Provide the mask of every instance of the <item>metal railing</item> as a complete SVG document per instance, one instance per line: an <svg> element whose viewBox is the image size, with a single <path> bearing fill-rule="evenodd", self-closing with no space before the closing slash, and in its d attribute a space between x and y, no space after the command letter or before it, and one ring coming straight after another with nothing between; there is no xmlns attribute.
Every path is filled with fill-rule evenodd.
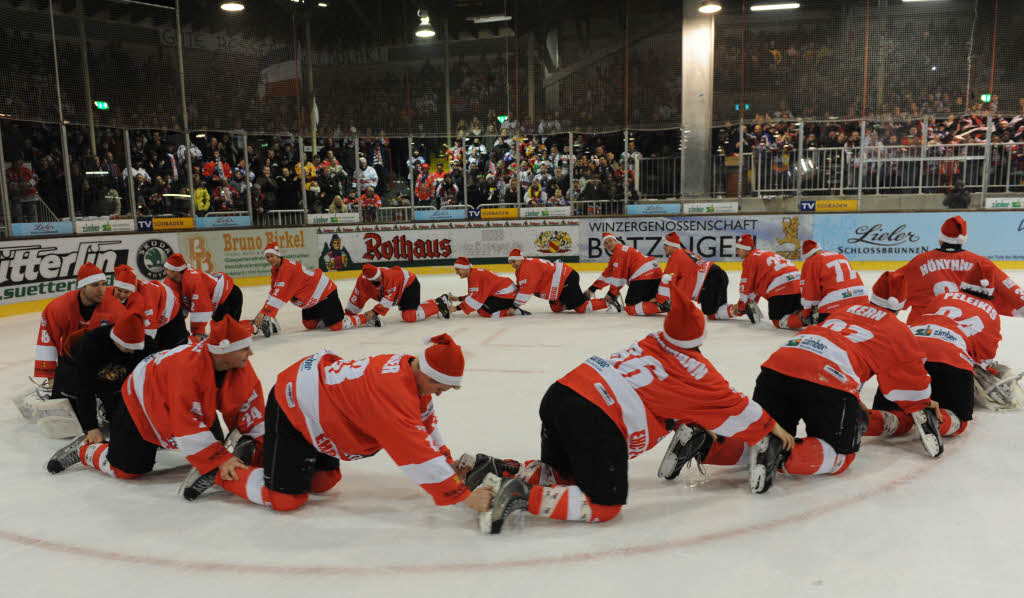
<svg viewBox="0 0 1024 598"><path fill-rule="evenodd" d="M572 212L574 216L597 216L620 215L625 212L625 202L622 200L592 200L586 201L580 200L572 203Z"/></svg>
<svg viewBox="0 0 1024 598"><path fill-rule="evenodd" d="M680 175L681 162L679 156L642 157L638 160L639 165L636 182L638 192L641 198L657 198L680 197L680 186L681 182Z"/></svg>
<svg viewBox="0 0 1024 598"><path fill-rule="evenodd" d="M258 219L260 225L273 227L292 226L299 226L306 225L306 211L301 209L292 209L290 210L271 210L261 214Z"/></svg>
<svg viewBox="0 0 1024 598"><path fill-rule="evenodd" d="M414 208L411 206L396 206L394 207L383 207L377 209L376 218L377 223L409 222L413 221Z"/></svg>

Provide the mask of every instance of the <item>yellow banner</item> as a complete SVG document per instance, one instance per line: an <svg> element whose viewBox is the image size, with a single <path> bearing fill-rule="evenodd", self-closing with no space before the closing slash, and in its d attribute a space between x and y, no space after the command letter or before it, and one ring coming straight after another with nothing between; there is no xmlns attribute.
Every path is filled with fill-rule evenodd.
<svg viewBox="0 0 1024 598"><path fill-rule="evenodd" d="M837 199L833 200L815 200L815 212L854 212L858 211L858 200L854 199Z"/></svg>
<svg viewBox="0 0 1024 598"><path fill-rule="evenodd" d="M518 208L481 208L480 213L482 219L513 219L518 217Z"/></svg>
<svg viewBox="0 0 1024 598"><path fill-rule="evenodd" d="M182 217L178 218L152 218L153 231L187 230L194 229L194 220L190 217Z"/></svg>

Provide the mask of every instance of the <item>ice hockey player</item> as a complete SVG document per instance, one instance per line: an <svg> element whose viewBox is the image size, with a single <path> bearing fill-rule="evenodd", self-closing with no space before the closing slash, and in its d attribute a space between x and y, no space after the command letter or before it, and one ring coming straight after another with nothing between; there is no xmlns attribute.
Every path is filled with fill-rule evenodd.
<svg viewBox="0 0 1024 598"><path fill-rule="evenodd" d="M869 305L868 294L860 276L842 254L823 250L814 240L808 239L803 242L801 256L804 261L800 274L801 284L801 302L803 309L801 313L801 320L808 323L821 323L831 313L852 305Z"/></svg>
<svg viewBox="0 0 1024 598"><path fill-rule="evenodd" d="M588 299L581 290L578 273L568 265L559 260L553 262L538 258L524 258L517 247L509 252L508 260L515 270L517 291L514 301L515 307L522 308L532 295L548 301L552 312L573 311L579 313L585 313L605 309L609 311L621 311L621 305L616 302L610 305L602 299Z"/></svg>
<svg viewBox="0 0 1024 598"><path fill-rule="evenodd" d="M98 443L104 440L97 415L97 398L103 408L103 413L110 417L122 401L120 396L122 384L138 363L155 349L155 342L147 346L143 318L137 311L128 311L114 324L105 324L86 333L75 348L74 357L76 376L75 399L72 403L77 419L62 436L71 437L85 432L85 443Z"/></svg>
<svg viewBox="0 0 1024 598"><path fill-rule="evenodd" d="M144 320L147 336L155 340L158 350L166 350L188 342L189 336L185 321L185 316L181 304L181 299L176 286L165 281L144 281L139 283L138 290L140 296L144 302Z"/></svg>
<svg viewBox="0 0 1024 598"><path fill-rule="evenodd" d="M379 268L372 264L367 263L362 266L362 273L356 281L345 311L350 315L357 315L369 299L379 302L371 311L379 317L385 316L391 308L397 305L405 322L417 322L436 316L445 319L450 318L450 305L446 294L436 299L424 302L420 301L420 284L414 273L400 267Z"/></svg>
<svg viewBox="0 0 1024 598"><path fill-rule="evenodd" d="M267 337L279 330L273 323L279 309L289 302L301 308L302 325L307 329L316 329L322 327L335 331L369 325L380 326L380 321L375 312L369 314L346 315L342 308L335 284L319 269L310 270L299 263L282 257L277 243L271 242L264 249L265 259L271 267L271 290L264 305L253 321L253 326Z"/></svg>
<svg viewBox="0 0 1024 598"><path fill-rule="evenodd" d="M515 283L508 278L500 276L486 269L472 267L468 258L458 257L454 264L455 271L460 278L467 279L468 295L460 296L453 293L448 294L449 301L457 304L455 308L469 315L475 311L482 317L495 318L519 315L529 315L531 313L515 305L517 290Z"/></svg>
<svg viewBox="0 0 1024 598"><path fill-rule="evenodd" d="M758 404L733 389L699 349L705 335L705 317L679 287L692 288L693 280L670 286L672 307L660 330L606 359L593 356L551 385L540 403L541 439L540 459L523 463L480 455L466 455L459 461L469 486L496 488L490 510L479 518L482 532L499 533L510 513L523 510L541 517L570 521L601 522L614 518L628 499L628 461L651 449L678 424L693 424L751 446L771 434L784 446L792 446L793 439ZM689 450L687 438L680 436L670 449L670 455ZM671 457L662 466L673 478L678 472ZM491 477L485 473L502 475L502 479Z"/></svg>
<svg viewBox="0 0 1024 598"><path fill-rule="evenodd" d="M373 456L383 449L407 476L429 493L437 505L448 505L466 501L467 505L478 510L486 509L485 490L472 494L456 474L451 456L442 438L434 411L433 396L461 386L465 362L461 349L448 334L431 337L429 346L418 354L384 354L350 361L326 349L303 358L280 373L267 398L267 431L261 468L244 470L237 479L218 483L238 496L277 511L295 510L307 502L310 492L326 492L341 481L340 460L349 461Z"/></svg>
<svg viewBox="0 0 1024 598"><path fill-rule="evenodd" d="M243 306L243 297L241 289L236 287L232 278L223 272L218 272L211 274L189 267L181 254L175 253L169 256L164 265L169 285L178 292L184 312L188 315L190 322L190 339L196 343L206 337L207 324L211 321L219 321L226 315L231 315L236 321L240 320Z"/></svg>
<svg viewBox="0 0 1024 598"><path fill-rule="evenodd" d="M669 308L669 296L665 294L659 295L659 291L667 294L667 287L661 288L662 271L655 258L645 255L635 248L621 244L613 234L607 231L602 234L602 245L611 255L607 266L598 279L587 289L586 296L591 299L597 290L608 287L608 291L604 299L611 305L619 303L619 291L628 285L624 308L627 314L644 316L667 312Z"/></svg>
<svg viewBox="0 0 1024 598"><path fill-rule="evenodd" d="M124 381L120 395L123 400L113 409L109 442L87 442L87 436L80 437L56 452L47 463L49 473L60 473L78 462L119 479L135 478L153 470L157 448L181 450L189 463L202 472L217 471L216 481L235 481L247 470L243 461L228 451L211 430L218 425L218 411L228 427L248 436L258 449L264 432L264 401L260 383L250 363L252 336L251 326L227 317L212 324L210 337L200 343L184 345L146 357Z"/></svg>
<svg viewBox="0 0 1024 598"><path fill-rule="evenodd" d="M907 280L909 291L908 305L912 308L907 321L912 325L935 296L960 290L960 283L968 273L979 267L987 267L992 276L991 281L994 291L992 303L1000 315L1019 317L1024 317L1024 290L1014 281L987 258L964 249L967 237L967 224L961 216L955 216L946 220L941 227L939 237L940 247L917 255L899 270Z"/></svg>
<svg viewBox="0 0 1024 598"><path fill-rule="evenodd" d="M938 456L942 449L935 412L929 408L931 393L930 379L924 367L924 357L909 329L896 316L906 300L906 283L898 273L884 272L873 287L869 305L855 305L833 312L825 322L807 328L794 336L764 362L756 382L753 398L790 434L795 434L800 420L805 422L806 437L797 439L793 449L788 451L777 437L762 438L747 457L736 440L726 439L720 455L736 455L737 459L731 462L720 456L714 464L725 465L748 463L750 490L755 493L764 493L771 487L777 470L796 475L841 474L851 465L860 447L861 438L869 426L868 409L858 400L861 386L874 374L883 395L911 415L928 455ZM697 450L692 456L700 463L708 463ZM680 461L692 455L682 454Z"/></svg>
<svg viewBox="0 0 1024 598"><path fill-rule="evenodd" d="M1001 324L999 315L991 303L994 291L990 278L993 266L986 266L966 272L967 278L960 283L961 290L936 296L921 310L922 314L910 328L920 349L926 356L925 368L931 377L933 407L939 411L940 432L944 437L962 434L973 416L974 402L974 368L992 369L1001 335ZM903 435L913 427L913 421L899 406L879 393L875 396L867 435ZM986 396L981 398L986 401L992 400Z"/></svg>
<svg viewBox="0 0 1024 598"><path fill-rule="evenodd" d="M683 247L680 238L676 232L670 232L663 240L664 249L668 259L662 278L662 287L666 287L676 275L681 279L694 281L692 292L687 291L683 294L700 303L701 311L711 320L725 320L744 315L743 313L735 313L727 299L728 275L723 269L710 260L706 260ZM659 290L659 294L664 295L664 291Z"/></svg>
<svg viewBox="0 0 1024 598"><path fill-rule="evenodd" d="M737 254L742 260L742 270L739 288L740 299L733 309L734 313L746 313L752 323L757 323L763 317L756 304L760 297L767 298L769 317L775 327L793 330L798 330L806 325L801 318L800 273L790 261L771 251L755 249L755 241L751 235L745 233L736 245Z"/></svg>

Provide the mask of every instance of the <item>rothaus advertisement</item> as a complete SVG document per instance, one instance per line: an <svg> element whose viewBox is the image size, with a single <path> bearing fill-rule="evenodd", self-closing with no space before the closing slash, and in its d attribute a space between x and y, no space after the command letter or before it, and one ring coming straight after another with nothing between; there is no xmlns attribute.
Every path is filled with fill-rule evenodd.
<svg viewBox="0 0 1024 598"><path fill-rule="evenodd" d="M841 252L853 261L908 261L918 254L938 247L941 223L958 212L919 212L914 213L838 214L820 214L815 216L815 237L824 249ZM964 248L994 260L1024 260L1024 213L967 212L958 214L967 222L967 240Z"/></svg>
<svg viewBox="0 0 1024 598"><path fill-rule="evenodd" d="M578 243L581 261L606 262L609 256L600 243L603 232L611 232L623 243L662 260L665 256L662 240L667 233L677 232L684 247L705 258L715 261L739 261L735 249L736 243L743 234L750 234L755 238L758 247L776 252L788 259L799 259L801 241L813 237L814 217L807 215L771 215L743 216L739 214L653 218L621 218L581 220Z"/></svg>
<svg viewBox="0 0 1024 598"><path fill-rule="evenodd" d="M518 247L524 255L569 261L578 261L575 237L578 230L578 222L569 220L541 220L537 221L510 221L503 223L489 223L483 222L422 225L406 224L368 228L342 227L332 230L321 229L318 242L321 247L320 266L326 270L356 269L367 263L409 266L424 265L451 265L457 257L463 256L480 263L504 263L510 250Z"/></svg>
<svg viewBox="0 0 1024 598"><path fill-rule="evenodd" d="M124 264L131 265L141 279L158 280L165 276L163 264L169 254L175 251L176 235L127 235L125 236L77 237L53 239L11 241L0 243L0 304L55 297L77 287L77 271L85 262L92 262L111 277L116 266Z"/></svg>

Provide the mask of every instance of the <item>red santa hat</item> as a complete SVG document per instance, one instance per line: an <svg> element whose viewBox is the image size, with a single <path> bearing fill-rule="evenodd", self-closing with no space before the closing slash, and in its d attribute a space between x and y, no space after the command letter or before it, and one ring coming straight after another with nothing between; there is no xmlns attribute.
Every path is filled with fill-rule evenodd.
<svg viewBox="0 0 1024 598"><path fill-rule="evenodd" d="M241 323L237 321L230 315L226 315L222 320L211 323L211 333L206 342L207 349L213 354L223 354L250 347L252 343L253 329L250 322Z"/></svg>
<svg viewBox="0 0 1024 598"><path fill-rule="evenodd" d="M904 308L908 294L907 283L902 273L889 271L883 273L873 286L870 296L870 303L894 311L898 311Z"/></svg>
<svg viewBox="0 0 1024 598"><path fill-rule="evenodd" d="M665 236L663 243L664 245L679 248L681 248L681 240L676 232L671 232Z"/></svg>
<svg viewBox="0 0 1024 598"><path fill-rule="evenodd" d="M521 251L517 248L513 248L510 252L508 256L508 261L511 262L514 260L523 260L524 258L521 253Z"/></svg>
<svg viewBox="0 0 1024 598"><path fill-rule="evenodd" d="M279 257L281 256L277 242L268 242L264 250L264 255L270 254L275 255Z"/></svg>
<svg viewBox="0 0 1024 598"><path fill-rule="evenodd" d="M135 351L140 351L144 349L145 337L145 326L143 320L142 315L135 311L128 311L125 315L120 318L111 329L110 338L118 345L124 348Z"/></svg>
<svg viewBox="0 0 1024 598"><path fill-rule="evenodd" d="M79 269L77 273L77 287L80 289L94 283L107 280L106 275L94 264L90 262L85 262Z"/></svg>
<svg viewBox="0 0 1024 598"><path fill-rule="evenodd" d="M187 264L180 253L171 253L166 260L164 264L165 269L176 272L182 272L187 268Z"/></svg>
<svg viewBox="0 0 1024 598"><path fill-rule="evenodd" d="M456 269L467 269L467 270L471 268L471 264L468 258L464 257L460 257L455 260L454 267Z"/></svg>
<svg viewBox="0 0 1024 598"><path fill-rule="evenodd" d="M743 234L740 238L736 245L737 249L752 250L755 248L755 241L753 237L749 234Z"/></svg>
<svg viewBox="0 0 1024 598"><path fill-rule="evenodd" d="M957 245L963 245L967 238L967 224L961 216L956 216L946 220L941 227L939 238L940 242Z"/></svg>
<svg viewBox="0 0 1024 598"><path fill-rule="evenodd" d="M995 280L994 265L989 264L979 265L966 274L965 278L960 284L960 289L966 291L988 298L992 298L994 294L993 280Z"/></svg>
<svg viewBox="0 0 1024 598"><path fill-rule="evenodd" d="M368 280L372 281L377 280L380 276L380 272L379 268L372 264L367 263L362 266L362 275Z"/></svg>
<svg viewBox="0 0 1024 598"><path fill-rule="evenodd" d="M687 289L692 289L695 281L692 276L679 276L670 286L671 308L664 322L664 331L662 338L674 348L679 349L693 349L699 347L703 342L705 335L705 316L687 296Z"/></svg>
<svg viewBox="0 0 1024 598"><path fill-rule="evenodd" d="M607 231L606 231L604 232L603 232L601 240L602 240L602 243L609 238L614 239L617 241L617 239L611 232Z"/></svg>
<svg viewBox="0 0 1024 598"><path fill-rule="evenodd" d="M122 264L115 267L114 287L131 292L135 292L137 289L137 280L133 270L130 266Z"/></svg>
<svg viewBox="0 0 1024 598"><path fill-rule="evenodd" d="M421 371L432 379L440 383L455 387L460 387L464 370L465 361L461 348L448 334L446 333L428 339L429 345L418 357Z"/></svg>
<svg viewBox="0 0 1024 598"><path fill-rule="evenodd" d="M815 241L811 239L808 239L803 242L801 252L801 259L806 260L813 255L821 251L820 245Z"/></svg>

